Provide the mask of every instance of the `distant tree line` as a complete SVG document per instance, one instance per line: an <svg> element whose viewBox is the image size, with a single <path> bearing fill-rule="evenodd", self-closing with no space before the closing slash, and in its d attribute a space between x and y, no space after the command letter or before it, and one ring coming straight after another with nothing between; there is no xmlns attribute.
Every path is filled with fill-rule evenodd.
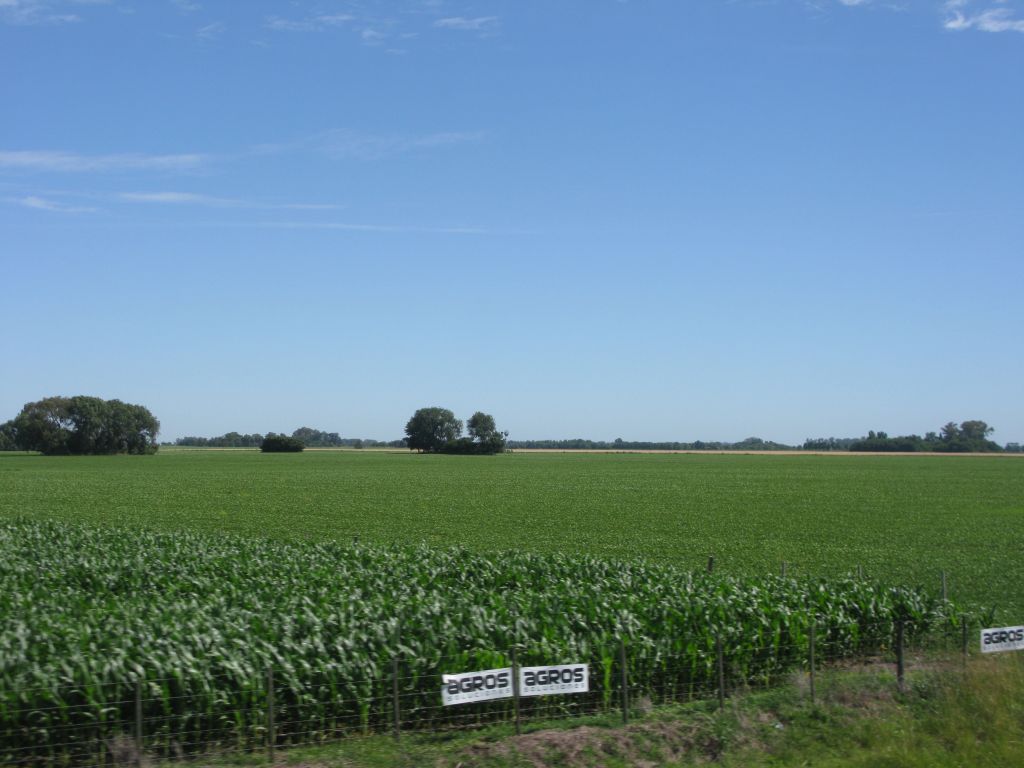
<svg viewBox="0 0 1024 768"><path fill-rule="evenodd" d="M584 439L550 440L519 440L509 441L508 446L513 449L587 450L629 450L700 451L704 450L715 451L774 451L797 450L794 446L764 440L757 437L749 437L742 441L736 442L705 441L677 442L626 441L619 438L613 441L597 441Z"/></svg>
<svg viewBox="0 0 1024 768"><path fill-rule="evenodd" d="M849 451L854 443L857 442L857 438L840 438L831 437L827 438L809 438L802 444L802 450L813 451Z"/></svg>
<svg viewBox="0 0 1024 768"><path fill-rule="evenodd" d="M361 448L387 447L400 448L406 447L405 440L382 441L358 438L343 438L336 432L327 432L306 427L299 427L289 437L302 443L303 447L316 448L342 447ZM243 434L236 432L229 432L224 435L210 438L191 436L179 438L172 444L179 446L192 447L235 448L260 448L266 438L277 433L270 432L265 435L259 433Z"/></svg>
<svg viewBox="0 0 1024 768"><path fill-rule="evenodd" d="M928 432L923 437L915 434L891 437L884 431L869 431L867 436L856 439L819 438L806 440L803 446L804 450L846 450L856 452L919 452L964 453L1021 452L1021 446L1017 443L1008 443L1004 449L988 437L995 431L985 421L969 420L958 424L950 422L943 426L939 432Z"/></svg>
<svg viewBox="0 0 1024 768"><path fill-rule="evenodd" d="M115 400L80 395L71 397L55 396L26 404L16 417L0 426L0 450L17 450L36 451L49 455L152 454L159 448L156 440L160 423L146 407Z"/></svg>
<svg viewBox="0 0 1024 768"><path fill-rule="evenodd" d="M237 432L229 432L222 436L209 438L193 436L180 437L172 443L177 446L200 447L233 448L251 448L260 447L265 436L259 433L247 434L241 434Z"/></svg>

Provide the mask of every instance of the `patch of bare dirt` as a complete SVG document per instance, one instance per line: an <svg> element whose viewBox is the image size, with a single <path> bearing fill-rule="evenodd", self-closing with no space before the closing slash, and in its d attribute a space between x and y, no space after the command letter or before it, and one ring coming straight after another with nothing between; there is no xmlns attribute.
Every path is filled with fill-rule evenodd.
<svg viewBox="0 0 1024 768"><path fill-rule="evenodd" d="M548 768L552 765L568 768L598 768L605 764L604 759L615 759L640 768L656 768L666 762L677 761L696 751L701 758L713 760L721 753L722 744L697 724L677 721L656 721L609 729L587 726L566 730L541 731L507 739L497 743L477 744L470 747L460 765L467 768L491 758L516 758L532 768Z"/></svg>

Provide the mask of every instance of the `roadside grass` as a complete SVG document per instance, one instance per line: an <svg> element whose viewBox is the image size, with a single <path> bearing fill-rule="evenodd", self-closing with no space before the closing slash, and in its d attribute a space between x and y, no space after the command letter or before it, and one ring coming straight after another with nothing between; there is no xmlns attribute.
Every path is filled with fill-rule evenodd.
<svg viewBox="0 0 1024 768"><path fill-rule="evenodd" d="M441 768L612 768L717 764L731 768L819 766L823 768L950 768L1024 765L1024 654L991 658L972 658L964 667L958 658L936 657L908 676L906 693L898 694L892 666L882 665L835 668L819 673L816 703L810 704L805 675L795 676L790 684L772 690L734 695L719 712L713 700L634 711L631 724L623 727L617 714L527 725L522 736L515 736L510 726L493 726L479 731L431 734L406 733L397 744L390 736L361 737L319 747L278 750L275 765L299 768L372 768L426 766ZM265 755L251 754L199 761L207 766L267 766Z"/></svg>

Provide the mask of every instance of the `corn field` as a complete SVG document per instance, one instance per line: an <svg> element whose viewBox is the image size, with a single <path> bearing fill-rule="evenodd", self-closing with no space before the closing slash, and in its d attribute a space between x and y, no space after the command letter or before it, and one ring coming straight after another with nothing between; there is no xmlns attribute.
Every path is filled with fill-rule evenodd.
<svg viewBox="0 0 1024 768"><path fill-rule="evenodd" d="M948 630L958 620L951 605L924 590L883 585L851 575L823 581L780 577L737 578L642 562L619 562L575 555L479 554L456 548L325 543L289 543L193 533L162 533L22 520L0 524L0 762L95 762L95 745L116 736L142 706L152 748L164 754L198 752L211 747L252 748L266 739L267 673L272 669L276 704L282 714L277 738L287 744L292 722L323 738L392 728L392 687L398 678L403 711L430 729L463 724L468 710L439 707L440 674L507 666L514 646L521 665L587 662L591 671L591 706L614 707L619 688L620 638L625 644L631 694L662 698L698 695L714 685L716 642L728 647L730 679L739 684L766 684L804 663L811 624L815 625L822 661L887 650L901 620L909 640ZM469 711L475 723L507 714L507 706L486 705Z"/></svg>

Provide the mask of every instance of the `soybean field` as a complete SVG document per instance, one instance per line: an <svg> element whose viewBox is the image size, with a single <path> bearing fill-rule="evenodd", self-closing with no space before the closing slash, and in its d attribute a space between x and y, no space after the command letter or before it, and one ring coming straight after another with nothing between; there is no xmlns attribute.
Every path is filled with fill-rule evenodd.
<svg viewBox="0 0 1024 768"><path fill-rule="evenodd" d="M368 451L312 451L289 455L240 450L165 450L152 457L50 457L0 453L0 518L65 520L125 528L220 533L292 541L459 546L475 552L565 553L666 564L689 570L702 569L713 554L716 572L744 578L778 573L784 560L791 575L831 578L862 569L866 577L937 592L945 570L951 599L1017 623L1024 614L1024 585L1015 576L1024 541L1024 460L1010 456L902 456L551 454L519 453L494 457L466 457Z"/></svg>

